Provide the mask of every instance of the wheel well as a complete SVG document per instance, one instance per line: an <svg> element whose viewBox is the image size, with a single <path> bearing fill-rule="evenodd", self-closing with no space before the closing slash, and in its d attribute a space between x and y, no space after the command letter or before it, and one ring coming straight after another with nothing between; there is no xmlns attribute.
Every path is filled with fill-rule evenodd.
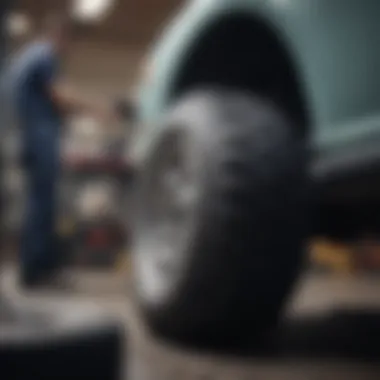
<svg viewBox="0 0 380 380"><path fill-rule="evenodd" d="M321 185L317 206L315 234L339 240L347 240L366 235L379 235L380 231L380 219L378 216L380 213L380 182L378 170L364 170L351 177L342 177Z"/></svg>
<svg viewBox="0 0 380 380"><path fill-rule="evenodd" d="M198 39L198 43L188 52L187 58L179 76L174 86L174 96L176 97L195 87L214 85L225 85L229 87L242 89L268 98L277 103L296 123L299 127L298 132L304 136L307 131L309 123L305 102L301 92L295 68L277 33L260 20L245 14L233 14L219 19Z"/></svg>

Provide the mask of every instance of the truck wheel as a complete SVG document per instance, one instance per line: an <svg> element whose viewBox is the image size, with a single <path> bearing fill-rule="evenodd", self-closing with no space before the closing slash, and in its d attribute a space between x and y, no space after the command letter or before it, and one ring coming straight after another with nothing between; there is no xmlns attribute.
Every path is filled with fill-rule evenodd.
<svg viewBox="0 0 380 380"><path fill-rule="evenodd" d="M187 96L176 106L144 152L137 187L135 238L134 256L137 298L148 325L162 337L188 344L206 345L215 344L230 345L241 342L244 337L252 341L275 326L285 301L300 270L308 232L308 182L307 167L308 155L305 142L295 135L295 129L276 107L262 100L239 93L219 91L198 91Z"/></svg>

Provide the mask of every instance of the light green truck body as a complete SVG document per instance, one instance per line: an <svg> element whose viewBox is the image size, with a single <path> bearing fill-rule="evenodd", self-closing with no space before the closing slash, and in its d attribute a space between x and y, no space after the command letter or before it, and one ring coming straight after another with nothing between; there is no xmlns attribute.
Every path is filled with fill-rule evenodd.
<svg viewBox="0 0 380 380"><path fill-rule="evenodd" d="M196 0L187 2L163 32L149 59L149 75L144 79L140 89L139 115L144 131L137 140L136 153L149 143L167 109L179 95L176 86L188 68L188 61L214 27L222 20L233 19L237 14L252 18L252 23L261 22L275 35L290 58L290 63L296 74L298 86L307 110L308 131L316 156L314 168L316 175L326 175L340 169L342 165L346 167L380 158L380 0ZM244 49L256 50L248 37Z"/></svg>

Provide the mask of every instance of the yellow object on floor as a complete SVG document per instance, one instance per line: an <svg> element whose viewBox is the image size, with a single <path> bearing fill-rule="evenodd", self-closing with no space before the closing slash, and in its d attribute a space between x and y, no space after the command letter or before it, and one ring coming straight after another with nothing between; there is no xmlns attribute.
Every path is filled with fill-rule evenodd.
<svg viewBox="0 0 380 380"><path fill-rule="evenodd" d="M324 240L320 240L312 244L311 259L313 264L326 267L338 273L352 274L355 270L353 255L353 251L348 245L331 242Z"/></svg>

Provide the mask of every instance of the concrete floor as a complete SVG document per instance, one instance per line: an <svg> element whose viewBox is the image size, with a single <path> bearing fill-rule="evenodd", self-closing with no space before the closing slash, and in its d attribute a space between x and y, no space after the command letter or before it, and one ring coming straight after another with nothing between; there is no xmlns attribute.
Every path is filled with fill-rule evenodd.
<svg viewBox="0 0 380 380"><path fill-rule="evenodd" d="M283 341L294 351L286 358L229 357L183 351L156 341L146 331L128 295L128 284L123 274L78 273L74 275L76 292L68 295L41 294L27 297L17 290L13 275L9 273L3 277L2 289L12 297L22 298L35 303L41 302L58 303L87 302L99 304L108 312L118 316L124 320L129 333L129 345L127 365L128 380L246 380L251 379L280 380L365 380L380 379L380 363L365 363L355 359L317 358L323 348L341 342L340 349L346 344L351 345L356 338L358 344L365 344L372 339L375 347L379 346L380 338L380 278L363 277L359 278L340 277L306 276L300 282L293 300L289 305L288 313L292 320L288 325ZM328 313L334 310L340 310L339 317L331 318ZM357 335L349 333L356 329ZM369 309L372 314L368 320ZM357 309L362 311L353 313Z"/></svg>

